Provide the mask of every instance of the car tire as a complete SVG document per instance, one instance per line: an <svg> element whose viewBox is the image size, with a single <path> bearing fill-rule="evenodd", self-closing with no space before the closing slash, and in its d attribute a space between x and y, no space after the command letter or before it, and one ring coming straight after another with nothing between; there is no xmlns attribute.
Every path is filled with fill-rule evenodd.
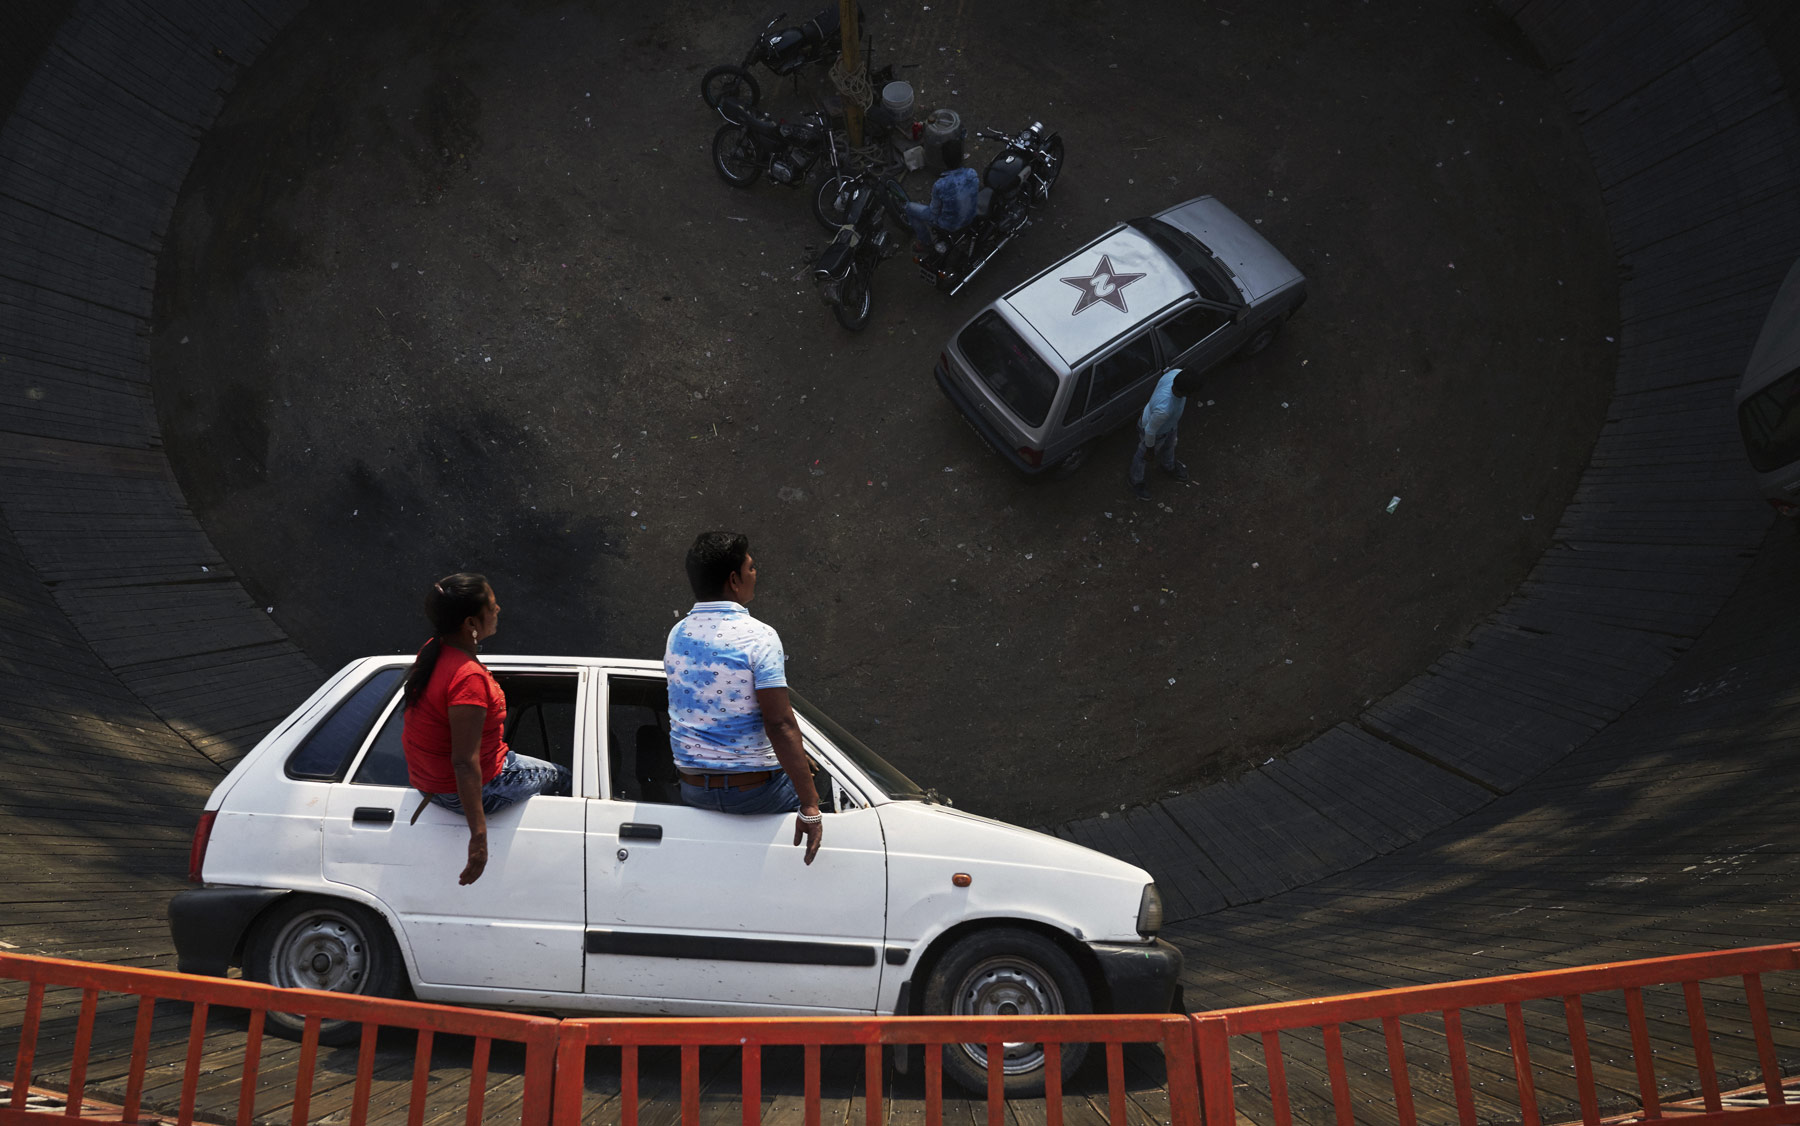
<svg viewBox="0 0 1800 1126"><path fill-rule="evenodd" d="M1237 352L1235 357L1241 360L1251 358L1266 350L1278 335L1285 320L1285 316L1263 325Z"/></svg>
<svg viewBox="0 0 1800 1126"><path fill-rule="evenodd" d="M996 928L976 932L958 941L936 962L923 994L923 1010L930 1015L1049 1015L1090 1013L1093 1007L1088 986L1075 962L1053 940L1038 933L1016 928ZM1045 1055L1041 1043L1008 1043L1002 1070L1006 1098L1041 1096L1045 1083ZM944 1046L944 1073L973 1095L987 1091L987 1045L967 1043ZM1060 1071L1065 1082L1074 1074L1087 1054L1087 1042L1062 1044Z"/></svg>
<svg viewBox="0 0 1800 1126"><path fill-rule="evenodd" d="M1092 449L1093 443L1091 439L1074 447L1057 462L1051 471L1052 476L1059 480L1068 479L1078 472L1088 459Z"/></svg>
<svg viewBox="0 0 1800 1126"><path fill-rule="evenodd" d="M358 904L322 897L294 894L276 903L255 922L247 942L243 964L244 975L254 981L283 987L319 989L375 997L405 996L405 972L400 952L385 921L374 912ZM319 1043L340 1046L360 1039L360 1022L327 1019L320 1024ZM288 1039L301 1039L306 1021L303 1015L270 1010L265 1021L270 1032Z"/></svg>

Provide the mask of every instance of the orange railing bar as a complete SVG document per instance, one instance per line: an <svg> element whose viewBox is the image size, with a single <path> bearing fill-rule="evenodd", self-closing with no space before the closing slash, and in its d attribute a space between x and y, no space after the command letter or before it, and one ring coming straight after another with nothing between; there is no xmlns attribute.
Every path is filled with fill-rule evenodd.
<svg viewBox="0 0 1800 1126"><path fill-rule="evenodd" d="M408 1126L420 1126L434 1032L471 1037L475 1043L470 1089L468 1126L479 1126L492 1040L520 1043L525 1050L520 1126L547 1126L557 1031L556 1020L397 1000L304 990L289 990L251 982L0 953L0 979L26 983L27 997L7 1106L0 1109L0 1121L37 1121L47 1116L26 1111L38 1050L46 987L55 986L81 990L65 1108L56 1118L82 1119L100 993L138 996L123 1106L101 1120L133 1122L141 1115L155 1002L165 1000L192 1004L178 1097L177 1126L190 1126L196 1117L208 1018L214 1008L243 1009L250 1014L235 1116L238 1126L250 1126L253 1120L266 1013L271 1009L305 1016L290 1122L303 1126L310 1117L321 1020L347 1020L364 1026L350 1108L350 1126L367 1126L378 1031L382 1028L411 1029L419 1034Z"/></svg>
<svg viewBox="0 0 1800 1126"><path fill-rule="evenodd" d="M1560 999L1582 1126L1601 1126L1598 1087L1583 995L1620 992L1623 996L1644 1121L1665 1120L1658 1098L1654 1054L1641 990L1651 986L1680 986L1704 1111L1679 1115L1685 1126L1703 1126L1728 1119L1743 1126L1800 1122L1800 1106L1785 1100L1761 979L1763 972L1800 970L1800 943L1727 950L1217 1010L1191 1017L1206 1126L1234 1126L1236 1115L1229 1037L1260 1035L1274 1126L1292 1126L1291 1098L1279 1036L1284 1030L1320 1029L1336 1126L1355 1126L1352 1094L1343 1048L1342 1024L1381 1021L1398 1126L1416 1126L1417 1117L1402 1031L1403 1018L1441 1013L1459 1126L1474 1126L1476 1114L1461 1013L1463 1009L1499 1005L1504 1008L1521 1124L1542 1126L1522 1003ZM1767 1107L1724 1107L1700 982L1729 977L1742 978Z"/></svg>
<svg viewBox="0 0 1800 1126"><path fill-rule="evenodd" d="M1009 1018L851 1017L709 1019L660 1018L563 1021L558 1040L556 1122L561 1126L579 1122L587 1047L616 1046L626 1051L621 1078L621 1123L634 1126L637 1118L636 1048L647 1045L678 1046L682 1052L680 1101L683 1126L698 1122L700 1083L698 1052L702 1046L732 1047L742 1050L742 1122L754 1126L761 1122L761 1049L776 1044L802 1047L804 1122L817 1126L821 1111L820 1049L827 1046L863 1047L865 1117L868 1126L879 1126L885 1119L880 1050L885 1046L923 1046L929 1049L974 1041L988 1046L987 1117L990 1126L1002 1126L1006 1120L1003 1043L1027 1038L1044 1044L1046 1052L1046 1125L1062 1126L1060 1045L1071 1042L1100 1044L1107 1067L1109 1121L1124 1126L1127 1111L1123 1049L1126 1043L1150 1043L1163 1048L1169 1084L1171 1126L1199 1126L1199 1101L1194 1086L1193 1038L1185 1016L1106 1016ZM937 1050L925 1051L926 1126L942 1125L942 1062Z"/></svg>

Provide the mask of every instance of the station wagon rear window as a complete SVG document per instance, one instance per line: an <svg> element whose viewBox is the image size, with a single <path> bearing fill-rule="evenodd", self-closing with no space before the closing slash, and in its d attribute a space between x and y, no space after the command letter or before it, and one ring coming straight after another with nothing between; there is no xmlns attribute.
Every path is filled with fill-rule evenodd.
<svg viewBox="0 0 1800 1126"><path fill-rule="evenodd" d="M1739 406L1739 422L1749 459L1757 472L1770 472L1800 458L1800 369L1789 373L1746 400Z"/></svg>
<svg viewBox="0 0 1800 1126"><path fill-rule="evenodd" d="M989 311L978 318L963 331L958 340L959 349L986 385L1020 420L1033 427L1043 424L1058 388L1058 377L997 313Z"/></svg>

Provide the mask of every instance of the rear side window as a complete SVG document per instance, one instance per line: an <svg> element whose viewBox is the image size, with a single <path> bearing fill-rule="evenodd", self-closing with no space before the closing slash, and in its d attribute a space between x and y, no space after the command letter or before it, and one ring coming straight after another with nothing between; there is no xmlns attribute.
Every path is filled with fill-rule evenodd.
<svg viewBox="0 0 1800 1126"><path fill-rule="evenodd" d="M1093 364L1093 386L1091 401L1096 404L1103 403L1138 384L1157 370L1157 360L1155 346L1150 334L1146 333L1129 342L1114 354Z"/></svg>
<svg viewBox="0 0 1800 1126"><path fill-rule="evenodd" d="M1166 354L1172 358L1178 357L1212 334L1228 322L1229 318L1224 312L1198 305L1158 325L1156 332L1161 336Z"/></svg>
<svg viewBox="0 0 1800 1126"><path fill-rule="evenodd" d="M963 354L989 389L1022 421L1032 427L1042 425L1058 388L1058 377L1048 366L996 312L989 311L978 318L959 336L958 345Z"/></svg>
<svg viewBox="0 0 1800 1126"><path fill-rule="evenodd" d="M1066 426L1080 419L1086 412L1092 378L1092 368L1088 368L1081 373L1068 402L1062 422Z"/></svg>
<svg viewBox="0 0 1800 1126"><path fill-rule="evenodd" d="M1759 472L1770 472L1800 458L1800 369L1787 374L1741 404L1739 408L1739 421L1746 450L1753 467Z"/></svg>
<svg viewBox="0 0 1800 1126"><path fill-rule="evenodd" d="M506 700L506 729L504 737L510 749L523 756L541 759L572 769L579 678L574 674L494 671ZM403 742L406 709L396 706L359 765L351 783L361 785L410 786Z"/></svg>
<svg viewBox="0 0 1800 1126"><path fill-rule="evenodd" d="M403 667L383 668L366 680L309 734L288 758L285 769L289 777L300 779L333 780L340 778L381 712L396 691L407 670Z"/></svg>

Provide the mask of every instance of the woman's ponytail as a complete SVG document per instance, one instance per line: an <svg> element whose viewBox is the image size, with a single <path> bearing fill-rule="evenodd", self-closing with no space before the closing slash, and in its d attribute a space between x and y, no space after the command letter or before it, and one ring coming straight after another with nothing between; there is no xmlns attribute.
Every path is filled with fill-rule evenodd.
<svg viewBox="0 0 1800 1126"><path fill-rule="evenodd" d="M419 700L430 680L442 651L443 638L461 630L463 622L484 612L490 604L489 587L484 576L473 573L457 573L436 581L425 596L424 611L433 628L433 636L419 651L405 681L404 690L404 707L409 708Z"/></svg>

